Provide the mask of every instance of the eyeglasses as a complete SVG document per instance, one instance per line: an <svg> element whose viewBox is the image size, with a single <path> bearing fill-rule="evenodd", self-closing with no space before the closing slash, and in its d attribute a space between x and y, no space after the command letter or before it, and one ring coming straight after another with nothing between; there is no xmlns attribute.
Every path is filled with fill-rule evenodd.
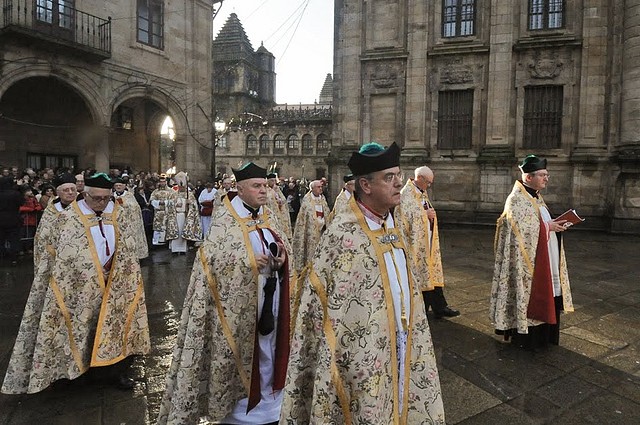
<svg viewBox="0 0 640 425"><path fill-rule="evenodd" d="M112 196L105 196L101 197L95 196L90 195L88 192L84 195L92 199L97 202L106 202L110 201L111 197Z"/></svg>
<svg viewBox="0 0 640 425"><path fill-rule="evenodd" d="M77 190L74 186L73 188L69 188L59 189L61 192L68 193L73 193L77 192Z"/></svg>
<svg viewBox="0 0 640 425"><path fill-rule="evenodd" d="M403 180L404 182L404 173L401 171L397 173L388 173L383 176L382 179L385 183L392 183L396 177L398 179L402 182Z"/></svg>

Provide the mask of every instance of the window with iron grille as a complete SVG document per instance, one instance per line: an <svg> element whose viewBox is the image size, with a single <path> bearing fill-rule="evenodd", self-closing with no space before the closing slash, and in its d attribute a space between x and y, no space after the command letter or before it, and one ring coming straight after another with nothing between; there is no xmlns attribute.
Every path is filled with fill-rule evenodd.
<svg viewBox="0 0 640 425"><path fill-rule="evenodd" d="M77 157L78 156L35 153L27 153L27 167L37 170L41 170L45 168L50 168L54 169L62 167L73 169L71 170L77 169Z"/></svg>
<svg viewBox="0 0 640 425"><path fill-rule="evenodd" d="M281 154L285 153L286 143L284 138L285 137L279 134L274 137L274 148L273 153L276 154Z"/></svg>
<svg viewBox="0 0 640 425"><path fill-rule="evenodd" d="M163 12L163 0L138 0L137 6L137 38L138 42L160 49L164 49Z"/></svg>
<svg viewBox="0 0 640 425"><path fill-rule="evenodd" d="M263 154L268 154L270 151L270 139L268 135L264 134L260 136L260 153Z"/></svg>
<svg viewBox="0 0 640 425"><path fill-rule="evenodd" d="M324 152L328 151L329 147L329 141L328 137L324 134L321 134L317 136L317 152Z"/></svg>
<svg viewBox="0 0 640 425"><path fill-rule="evenodd" d="M442 33L444 38L466 36L474 35L475 19L475 6L476 0L443 0L442 17L443 26Z"/></svg>
<svg viewBox="0 0 640 425"><path fill-rule="evenodd" d="M288 151L291 153L296 153L298 152L300 147L300 143L297 135L293 134L292 134L288 136Z"/></svg>
<svg viewBox="0 0 640 425"><path fill-rule="evenodd" d="M251 134L247 136L246 141L246 151L249 153L254 153L258 151L258 141L255 135Z"/></svg>
<svg viewBox="0 0 640 425"><path fill-rule="evenodd" d="M564 20L565 0L529 0L528 21L528 26L529 30L538 30L562 28L564 25Z"/></svg>
<svg viewBox="0 0 640 425"><path fill-rule="evenodd" d="M303 153L308 154L312 154L313 152L313 139L311 135L307 134L304 134L302 138L302 145Z"/></svg>
<svg viewBox="0 0 640 425"><path fill-rule="evenodd" d="M467 90L458 90L440 91L438 98L438 138L437 145L439 149L467 149L471 148L472 142L473 102L473 89Z"/></svg>
<svg viewBox="0 0 640 425"><path fill-rule="evenodd" d="M548 149L559 148L561 143L563 105L563 86L532 86L525 88L524 112L523 117L523 131L524 135L523 148L529 148Z"/></svg>

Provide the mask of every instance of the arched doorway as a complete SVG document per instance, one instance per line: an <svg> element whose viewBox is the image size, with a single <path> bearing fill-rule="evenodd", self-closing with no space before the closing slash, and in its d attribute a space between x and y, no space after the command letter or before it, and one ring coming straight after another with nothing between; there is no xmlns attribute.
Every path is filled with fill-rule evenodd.
<svg viewBox="0 0 640 425"><path fill-rule="evenodd" d="M85 100L70 86L55 77L30 77L18 81L7 89L0 100L0 133L4 142L3 161L23 168L28 167L35 169L67 167L76 169L91 166L94 159L89 147L94 145L90 139L95 129L93 118Z"/></svg>
<svg viewBox="0 0 640 425"><path fill-rule="evenodd" d="M127 169L134 172L153 172L164 173L168 169L167 164L175 164L175 127L168 110L154 101L144 97L132 97L117 105L111 119L111 132L109 137L110 157L110 168ZM171 140L167 139L168 131L165 125L169 117L171 128ZM163 135L163 127L166 135Z"/></svg>

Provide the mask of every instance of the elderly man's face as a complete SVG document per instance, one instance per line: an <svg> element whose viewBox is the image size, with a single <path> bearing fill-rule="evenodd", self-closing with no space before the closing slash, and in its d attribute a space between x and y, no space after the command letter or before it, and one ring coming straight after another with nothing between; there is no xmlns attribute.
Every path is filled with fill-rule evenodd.
<svg viewBox="0 0 640 425"><path fill-rule="evenodd" d="M323 188L322 184L318 182L318 183L313 184L311 190L314 196L318 196L322 194Z"/></svg>
<svg viewBox="0 0 640 425"><path fill-rule="evenodd" d="M425 172L423 173L418 175L416 179L415 180L415 184L422 190L427 190L432 185L434 181L434 177L433 172Z"/></svg>
<svg viewBox="0 0 640 425"><path fill-rule="evenodd" d="M77 196L77 191L75 183L64 183L56 188L56 192L60 199L62 203L67 205L74 201Z"/></svg>
<svg viewBox="0 0 640 425"><path fill-rule="evenodd" d="M250 179L243 180L237 183L238 195L245 203L253 208L258 208L261 206L266 204L267 200L267 183L265 178L252 178Z"/></svg>
<svg viewBox="0 0 640 425"><path fill-rule="evenodd" d="M125 190L126 186L124 183L115 183L113 187L116 192L122 192Z"/></svg>
<svg viewBox="0 0 640 425"><path fill-rule="evenodd" d="M76 187L78 192L83 192L85 187L85 184L84 179L81 175L80 177L76 177Z"/></svg>
<svg viewBox="0 0 640 425"><path fill-rule="evenodd" d="M84 199L88 206L94 211L98 212L103 211L109 202L111 198L111 189L107 188L89 188L85 193Z"/></svg>
<svg viewBox="0 0 640 425"><path fill-rule="evenodd" d="M229 179L224 179L222 183L222 186L225 190L229 190L231 188L232 184L231 180Z"/></svg>
<svg viewBox="0 0 640 425"><path fill-rule="evenodd" d="M273 188L275 186L276 180L275 178L269 178L268 180L267 178L267 183L270 188Z"/></svg>
<svg viewBox="0 0 640 425"><path fill-rule="evenodd" d="M350 180L352 181L347 182L344 187L349 193L353 193L355 189L355 180Z"/></svg>

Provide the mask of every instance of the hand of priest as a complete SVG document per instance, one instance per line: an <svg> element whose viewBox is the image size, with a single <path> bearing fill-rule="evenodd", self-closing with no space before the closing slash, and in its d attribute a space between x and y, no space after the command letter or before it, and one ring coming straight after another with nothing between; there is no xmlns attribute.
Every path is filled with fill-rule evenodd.
<svg viewBox="0 0 640 425"><path fill-rule="evenodd" d="M278 270L283 266L286 259L286 250L283 243L281 242L277 242L278 252L278 256L274 256L272 268L275 270Z"/></svg>
<svg viewBox="0 0 640 425"><path fill-rule="evenodd" d="M430 221L432 221L434 220L436 216L435 210L434 208L430 208L426 210L427 216Z"/></svg>
<svg viewBox="0 0 640 425"><path fill-rule="evenodd" d="M557 220L553 220L548 222L549 226L549 230L555 232L562 232L566 230L570 226L566 226L567 220L561 220L555 221Z"/></svg>
<svg viewBox="0 0 640 425"><path fill-rule="evenodd" d="M269 255L257 254L256 253L255 258L258 269L262 269L266 268L269 264Z"/></svg>

